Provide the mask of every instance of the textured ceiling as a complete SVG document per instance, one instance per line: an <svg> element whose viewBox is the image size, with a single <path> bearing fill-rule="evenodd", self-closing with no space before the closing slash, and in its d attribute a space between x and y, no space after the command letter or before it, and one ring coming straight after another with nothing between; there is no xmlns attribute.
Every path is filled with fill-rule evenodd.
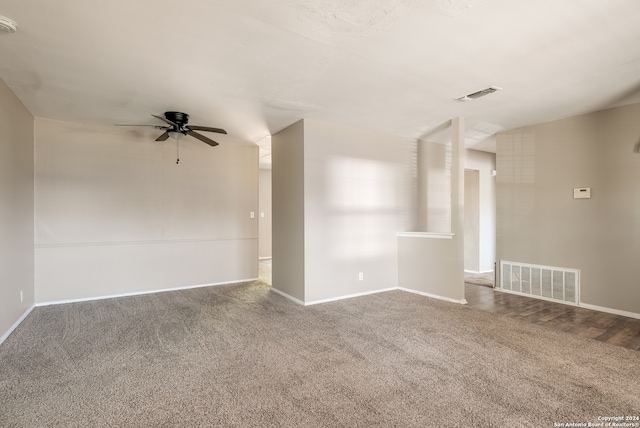
<svg viewBox="0 0 640 428"><path fill-rule="evenodd" d="M0 33L0 76L36 117L107 126L117 123L156 123L150 115L172 110L188 112L194 124L226 128L230 138L268 145L270 135L304 117L410 138L437 138L437 130L453 116L467 117L467 145L491 151L493 132L584 113L616 105L640 101L640 1L634 0L351 0L181 0L112 0L105 2L78 0L0 1L0 14L18 22L16 34ZM504 89L475 101L459 102L455 98L493 85Z"/></svg>

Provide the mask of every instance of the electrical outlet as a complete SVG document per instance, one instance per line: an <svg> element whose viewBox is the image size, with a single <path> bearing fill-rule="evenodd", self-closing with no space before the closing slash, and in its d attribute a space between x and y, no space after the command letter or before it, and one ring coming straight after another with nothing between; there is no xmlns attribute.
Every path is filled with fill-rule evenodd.
<svg viewBox="0 0 640 428"><path fill-rule="evenodd" d="M360 272L358 277L361 282L364 278L363 273L364 272Z"/></svg>

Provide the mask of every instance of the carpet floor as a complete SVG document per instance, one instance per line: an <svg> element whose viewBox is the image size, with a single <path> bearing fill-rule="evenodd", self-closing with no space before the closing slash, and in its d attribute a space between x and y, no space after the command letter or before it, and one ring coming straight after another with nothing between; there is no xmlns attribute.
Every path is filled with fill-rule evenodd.
<svg viewBox="0 0 640 428"><path fill-rule="evenodd" d="M464 282L470 284L481 285L489 287L493 287L494 283L494 272L482 273L477 273L465 272L464 277Z"/></svg>
<svg viewBox="0 0 640 428"><path fill-rule="evenodd" d="M0 427L419 427L553 427L557 424L598 422L598 418L640 415L640 353L398 290L307 307L297 305L271 291L267 283L255 282L36 308L0 347Z"/></svg>

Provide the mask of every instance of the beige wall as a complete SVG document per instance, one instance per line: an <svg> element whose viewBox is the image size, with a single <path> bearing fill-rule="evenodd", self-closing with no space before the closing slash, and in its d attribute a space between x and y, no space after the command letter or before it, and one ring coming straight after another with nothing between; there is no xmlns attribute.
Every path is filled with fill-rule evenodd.
<svg viewBox="0 0 640 428"><path fill-rule="evenodd" d="M633 152L634 145L640 143L640 103L523 128L499 134L497 138L497 259L581 269L581 301L586 304L639 314L640 310L640 262L640 194L637 187L640 182L640 155ZM573 190L577 187L591 187L592 199L573 199Z"/></svg>
<svg viewBox="0 0 640 428"><path fill-rule="evenodd" d="M34 303L34 256L33 239L34 205L33 186L34 181L33 160L34 147L33 130L33 117L1 79L0 82L0 146L0 342L20 318ZM23 301L19 298L22 290Z"/></svg>
<svg viewBox="0 0 640 428"><path fill-rule="evenodd" d="M36 303L143 292L180 287L244 280L257 277L258 241L257 215L251 220L250 211L258 212L258 147L226 142L213 148L194 139L184 138L180 144L180 164L176 165L176 142L171 139L164 142L154 142L155 134L117 128L88 126L41 119L35 119L35 277Z"/></svg>
<svg viewBox="0 0 640 428"><path fill-rule="evenodd" d="M272 288L277 290L301 302L305 301L304 275L305 277L304 226L304 133L305 123L301 120L272 136L272 229L273 233L272 248Z"/></svg>
<svg viewBox="0 0 640 428"><path fill-rule="evenodd" d="M465 161L464 138L465 118L455 118L450 122L451 140L443 149L439 144L423 143L418 148L427 148L426 154L419 149L418 156L419 185L426 182L427 186L422 185L422 193L418 195L419 200L425 197L428 201L432 196L431 187L433 181L432 176L448 190L448 197L438 196L440 209L435 212L431 212L431 205L427 204L427 216L432 219L436 213L447 218L448 230L429 230L427 234L423 232L400 234L397 239L399 272L398 277L399 287L422 294L462 303L464 299L464 168ZM429 165L436 165L436 171L429 171ZM444 221L440 227L446 227ZM448 200L448 207L443 206ZM426 215L423 210L420 215Z"/></svg>
<svg viewBox="0 0 640 428"><path fill-rule="evenodd" d="M305 245L305 300L309 302L397 287L397 257L396 232L413 229L415 221L415 202L412 190L411 166L414 144L408 140L305 119L304 139ZM362 271L364 278L361 282L358 276Z"/></svg>
<svg viewBox="0 0 640 428"><path fill-rule="evenodd" d="M465 303L463 264L459 257L458 244L455 237L445 238L433 238L427 233L422 236L398 236L398 260L399 266L398 285L403 289L437 298L460 303Z"/></svg>
<svg viewBox="0 0 640 428"><path fill-rule="evenodd" d="M417 154L418 158L417 167L417 181L418 219L417 231L436 233L450 233L452 228L451 207L451 170L452 160L451 145L424 141L418 141Z"/></svg>
<svg viewBox="0 0 640 428"><path fill-rule="evenodd" d="M271 169L260 169L259 174L259 210L260 214L259 223L259 256L261 259L266 258L270 258L272 255L272 197L271 193L272 177L272 173Z"/></svg>
<svg viewBox="0 0 640 428"><path fill-rule="evenodd" d="M397 287L397 256L396 231L413 229L415 220L415 206L411 168L415 145L407 140L305 119L274 135L272 139L273 219L273 287L305 303L310 303ZM358 280L360 271L364 274L363 281Z"/></svg>

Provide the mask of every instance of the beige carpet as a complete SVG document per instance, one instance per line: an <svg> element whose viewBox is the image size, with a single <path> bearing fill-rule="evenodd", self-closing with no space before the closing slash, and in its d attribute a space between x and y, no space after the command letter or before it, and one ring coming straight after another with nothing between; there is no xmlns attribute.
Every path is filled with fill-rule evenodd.
<svg viewBox="0 0 640 428"><path fill-rule="evenodd" d="M491 287L493 287L494 283L494 272L482 273L477 273L465 272L465 277L464 282L470 284L481 285Z"/></svg>
<svg viewBox="0 0 640 428"><path fill-rule="evenodd" d="M0 427L200 427L223 426L246 427L553 427L555 423L596 422L599 416L636 415L640 414L640 353L401 291L394 291L308 307L299 306L270 291L266 284L259 282L162 293L150 295L36 308L0 348Z"/></svg>

